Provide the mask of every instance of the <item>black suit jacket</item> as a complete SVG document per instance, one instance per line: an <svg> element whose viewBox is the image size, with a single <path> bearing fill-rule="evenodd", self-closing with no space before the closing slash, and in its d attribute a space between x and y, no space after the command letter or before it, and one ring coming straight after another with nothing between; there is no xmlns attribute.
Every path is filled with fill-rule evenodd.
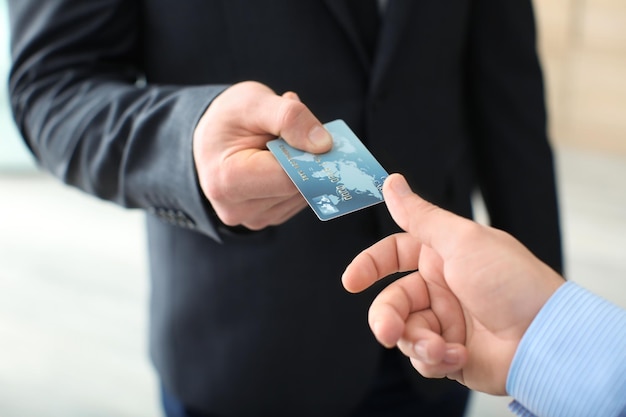
<svg viewBox="0 0 626 417"><path fill-rule="evenodd" d="M471 216L470 195L477 185L482 190L493 225L511 232L547 262L560 270L561 252L552 156L547 137L541 72L536 55L533 16L529 0L390 0L376 51L371 62L344 4L341 0L144 0L9 0L13 59L10 83L11 99L17 124L41 166L68 183L105 200L147 211L151 276L151 355L165 386L197 409L245 415L339 415L362 399L372 382L381 350L367 328L366 313L374 292L349 296L341 287L340 274L356 253L396 229L383 204L322 224L308 208L285 224L252 233L220 225L198 187L192 156L192 132L202 112L227 85L244 80L258 80L280 93L293 89L322 121L344 118L389 172L402 172L421 195L464 216ZM420 390L430 390L431 383L422 383Z"/></svg>

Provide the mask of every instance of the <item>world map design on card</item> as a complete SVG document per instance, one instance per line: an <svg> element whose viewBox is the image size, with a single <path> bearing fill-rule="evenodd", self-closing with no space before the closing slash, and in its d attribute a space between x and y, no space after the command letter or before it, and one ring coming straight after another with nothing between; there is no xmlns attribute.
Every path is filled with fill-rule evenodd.
<svg viewBox="0 0 626 417"><path fill-rule="evenodd" d="M333 149L325 154L312 154L292 147L284 140L280 138L268 142L267 147L272 152L320 220L325 221L383 202L382 185L388 174L343 120L338 119L323 125L333 137Z"/></svg>

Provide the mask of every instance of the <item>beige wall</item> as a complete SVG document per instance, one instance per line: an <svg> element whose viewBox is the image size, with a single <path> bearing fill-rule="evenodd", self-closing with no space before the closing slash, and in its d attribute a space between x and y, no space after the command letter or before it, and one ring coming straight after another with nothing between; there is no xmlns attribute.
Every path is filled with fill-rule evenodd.
<svg viewBox="0 0 626 417"><path fill-rule="evenodd" d="M544 67L547 88L551 135L555 143L626 154L626 0L534 0L539 32L539 47Z"/></svg>

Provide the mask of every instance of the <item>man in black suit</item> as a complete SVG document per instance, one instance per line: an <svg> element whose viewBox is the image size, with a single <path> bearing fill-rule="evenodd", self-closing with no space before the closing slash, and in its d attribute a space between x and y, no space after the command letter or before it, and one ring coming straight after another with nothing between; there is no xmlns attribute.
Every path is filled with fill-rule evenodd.
<svg viewBox="0 0 626 417"><path fill-rule="evenodd" d="M350 296L341 287L340 276L347 263L361 250L397 229L382 204L323 224L311 212L265 146L266 141L280 135L296 147L321 153L331 146L320 122L344 118L389 172L402 172L424 197L462 215L472 216L470 195L477 185L482 189L492 224L513 234L558 271L562 263L552 155L546 135L542 78L536 54L533 16L529 0L456 0L452 2L397 0L378 2L342 0L143 0L9 0L13 64L10 81L11 100L17 124L40 165L67 183L103 199L146 211L151 279L151 356L162 382L165 408L170 416L289 416L462 415L468 392L449 381L421 380L396 350L382 350L371 335L364 318L375 292Z"/></svg>

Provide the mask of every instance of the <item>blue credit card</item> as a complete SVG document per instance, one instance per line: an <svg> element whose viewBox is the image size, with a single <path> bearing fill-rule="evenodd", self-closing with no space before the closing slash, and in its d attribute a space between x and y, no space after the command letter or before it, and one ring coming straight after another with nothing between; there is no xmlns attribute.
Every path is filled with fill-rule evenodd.
<svg viewBox="0 0 626 417"><path fill-rule="evenodd" d="M383 202L382 185L388 174L343 120L336 120L323 125L333 137L333 149L325 154L312 154L292 147L284 140L280 138L267 142L268 147L321 221L325 221Z"/></svg>

